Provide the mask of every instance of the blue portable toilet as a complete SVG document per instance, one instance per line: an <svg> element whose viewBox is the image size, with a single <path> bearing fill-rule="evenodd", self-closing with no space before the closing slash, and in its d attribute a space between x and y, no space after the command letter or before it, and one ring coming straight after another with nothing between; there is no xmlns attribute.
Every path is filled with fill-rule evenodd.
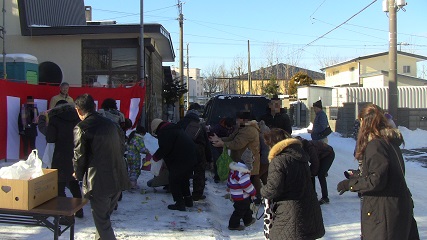
<svg viewBox="0 0 427 240"><path fill-rule="evenodd" d="M6 67L7 79L12 81L23 82L25 81L30 84L38 84L38 61L36 57L32 55L28 54L6 54ZM0 55L0 76L3 76L3 57L4 56Z"/></svg>

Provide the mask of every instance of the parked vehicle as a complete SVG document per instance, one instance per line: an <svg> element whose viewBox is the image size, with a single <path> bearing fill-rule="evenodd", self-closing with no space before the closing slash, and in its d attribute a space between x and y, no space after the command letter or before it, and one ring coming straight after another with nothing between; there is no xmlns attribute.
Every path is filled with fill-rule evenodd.
<svg viewBox="0 0 427 240"><path fill-rule="evenodd" d="M212 125L218 123L220 119L226 117L230 117L234 118L237 112L245 110L249 110L256 120L258 120L266 113L268 106L269 100L267 97L258 95L249 95L227 94L221 94L213 97L206 103L205 108L203 115L204 120L206 125Z"/></svg>

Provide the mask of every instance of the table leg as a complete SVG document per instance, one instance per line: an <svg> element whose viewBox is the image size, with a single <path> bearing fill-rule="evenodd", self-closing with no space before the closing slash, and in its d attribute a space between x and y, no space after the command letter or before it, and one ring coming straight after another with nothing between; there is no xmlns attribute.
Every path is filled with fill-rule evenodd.
<svg viewBox="0 0 427 240"><path fill-rule="evenodd" d="M54 240L58 240L59 234L59 223L60 217L61 216L58 215L54 216Z"/></svg>
<svg viewBox="0 0 427 240"><path fill-rule="evenodd" d="M70 227L70 231L69 229L70 233L70 240L74 240L74 230L75 222L75 218L73 215L73 222Z"/></svg>

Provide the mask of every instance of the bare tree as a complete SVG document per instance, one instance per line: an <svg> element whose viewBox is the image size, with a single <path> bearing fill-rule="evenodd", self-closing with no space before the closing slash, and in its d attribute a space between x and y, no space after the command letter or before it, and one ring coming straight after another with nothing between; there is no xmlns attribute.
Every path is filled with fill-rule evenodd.
<svg viewBox="0 0 427 240"><path fill-rule="evenodd" d="M230 74L232 77L235 76L237 77L234 82L232 89L233 89L233 93L243 94L245 91L243 82L247 79L243 79L242 76L246 71L247 73L247 58L246 58L242 56L236 56L233 60L232 66L231 69Z"/></svg>
<svg viewBox="0 0 427 240"><path fill-rule="evenodd" d="M337 55L333 56L329 53L321 50L322 51L318 51L315 55L319 65L323 68L334 65L345 60L341 57Z"/></svg>
<svg viewBox="0 0 427 240"><path fill-rule="evenodd" d="M203 86L205 90L207 97L211 97L214 94L219 92L220 91L220 87L218 81L217 82L217 77L219 77L219 67L214 64L214 65L209 66L205 71L203 75L204 79Z"/></svg>

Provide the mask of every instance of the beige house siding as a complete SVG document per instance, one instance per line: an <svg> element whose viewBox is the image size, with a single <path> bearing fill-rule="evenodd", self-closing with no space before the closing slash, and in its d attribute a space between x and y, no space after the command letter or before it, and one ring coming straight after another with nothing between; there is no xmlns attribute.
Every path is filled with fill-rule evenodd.
<svg viewBox="0 0 427 240"><path fill-rule="evenodd" d="M102 35L79 35L34 37L18 36L7 36L6 47L8 53L25 53L33 55L38 59L39 64L48 61L55 63L61 68L63 75L63 81L66 81L73 85L82 85L82 65L81 61L82 57L82 45L81 41L84 39L110 39L133 38L137 38L136 34L104 34Z"/></svg>
<svg viewBox="0 0 427 240"><path fill-rule="evenodd" d="M325 69L325 86L331 87L348 86L359 86L363 85L363 87L381 87L388 86L388 75L380 76L374 73L388 72L389 58L387 54L383 55L364 59L356 59L343 64L329 67ZM424 82L419 80L413 79L411 77L417 78L417 58L412 57L400 54L397 55L398 61L397 60L398 86L420 86L424 85ZM375 76L365 77L359 77L371 73ZM409 68L410 72L404 73L404 67ZM404 75L409 76L409 77L402 76Z"/></svg>
<svg viewBox="0 0 427 240"><path fill-rule="evenodd" d="M351 63L334 67L325 70L325 82L324 86L348 85L357 85L359 82L359 74L358 63L356 62L351 62ZM351 72L350 69L354 69Z"/></svg>

